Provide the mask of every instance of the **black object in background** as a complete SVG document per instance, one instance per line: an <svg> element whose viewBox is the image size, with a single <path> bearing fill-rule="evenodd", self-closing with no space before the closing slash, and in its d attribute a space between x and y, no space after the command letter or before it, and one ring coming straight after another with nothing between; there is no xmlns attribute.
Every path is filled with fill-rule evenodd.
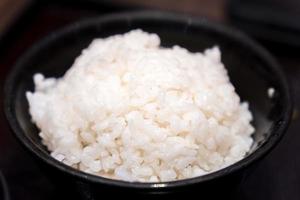
<svg viewBox="0 0 300 200"><path fill-rule="evenodd" d="M229 3L229 16L232 23L239 28L243 30L249 34L257 38L265 41L274 43L283 44L296 47L300 47L300 0L231 0Z"/></svg>

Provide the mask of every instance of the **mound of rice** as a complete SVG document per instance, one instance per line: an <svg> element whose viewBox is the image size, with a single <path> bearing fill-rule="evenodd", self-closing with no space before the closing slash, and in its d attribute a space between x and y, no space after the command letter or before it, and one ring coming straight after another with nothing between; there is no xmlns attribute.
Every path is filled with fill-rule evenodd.
<svg viewBox="0 0 300 200"><path fill-rule="evenodd" d="M123 35L117 35L103 39L95 39L82 53L62 78L46 78L41 74L34 75L35 91L27 93L32 119L40 130L40 136L54 158L66 164L85 172L109 178L145 182L170 181L203 175L218 170L242 159L250 148L253 142L251 135L254 130L250 123L252 116L248 109L247 103L241 103L221 61L220 52L217 47L205 50L204 53L192 53L185 49L178 46L167 48L160 47L160 38L155 34L150 34L137 29Z"/></svg>

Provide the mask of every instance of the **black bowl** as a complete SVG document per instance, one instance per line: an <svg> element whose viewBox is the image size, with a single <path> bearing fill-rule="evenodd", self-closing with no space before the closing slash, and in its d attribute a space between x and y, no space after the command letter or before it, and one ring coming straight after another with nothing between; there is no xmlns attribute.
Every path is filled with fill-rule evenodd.
<svg viewBox="0 0 300 200"><path fill-rule="evenodd" d="M292 105L287 83L279 66L266 50L242 33L202 19L161 12L150 12L143 12L116 14L84 21L76 23L52 34L36 44L20 58L10 73L5 86L5 113L13 132L23 145L56 174L63 174L65 180L73 179L94 188L119 189L118 191L124 190L150 192L173 192L185 188L189 189L193 187L204 188L209 187L220 180L227 185L228 181L243 169L261 158L275 146L282 137L289 123ZM254 117L253 124L256 130L253 136L255 142L249 154L242 160L226 168L204 176L172 182L146 183L128 182L108 179L81 172L63 164L51 157L39 138L37 129L31 121L28 111L28 105L24 91L33 90L33 74L39 72L52 77L59 77L63 75L83 49L95 38L104 37L126 32L139 27L145 31L157 33L161 38L163 46L168 47L175 45L183 46L193 52L202 51L217 44L220 48L222 53L222 60L225 64L231 80L242 100L248 101ZM269 97L267 91L271 87L275 89L274 97Z"/></svg>

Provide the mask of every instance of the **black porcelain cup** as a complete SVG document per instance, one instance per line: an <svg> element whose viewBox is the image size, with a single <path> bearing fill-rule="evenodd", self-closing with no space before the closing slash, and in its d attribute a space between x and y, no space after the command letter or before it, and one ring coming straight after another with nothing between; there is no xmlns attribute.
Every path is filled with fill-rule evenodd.
<svg viewBox="0 0 300 200"><path fill-rule="evenodd" d="M51 178L56 177L62 182L67 181L74 183L74 187L80 188L82 195L88 199L94 199L101 193L109 191L113 194L129 193L150 194L172 194L183 191L194 192L201 194L208 193L221 194L229 188L234 188L233 182L238 183L245 171L270 151L280 140L284 134L289 123L292 105L287 82L277 63L267 51L255 42L240 32L208 21L201 18L194 18L170 13L146 11L148 12L138 12L115 14L91 19L76 23L51 34L28 50L16 63L7 79L5 87L5 113L11 128L18 139L40 162L45 169L45 173L51 174ZM189 179L167 182L151 183L129 182L104 178L85 173L70 167L52 158L38 135L38 130L32 122L28 110L28 104L24 92L33 90L33 75L38 72L42 73L47 77L61 77L72 64L74 60L80 53L95 38L101 38L130 31L137 28L153 33L157 33L161 38L162 46L167 47L179 45L193 52L200 52L207 48L218 45L222 53L222 61L227 69L231 81L235 87L242 100L248 101L254 117L253 123L255 130L253 136L255 143L246 157L238 162L221 170L202 176ZM268 88L274 88L275 92L271 98L268 94Z"/></svg>

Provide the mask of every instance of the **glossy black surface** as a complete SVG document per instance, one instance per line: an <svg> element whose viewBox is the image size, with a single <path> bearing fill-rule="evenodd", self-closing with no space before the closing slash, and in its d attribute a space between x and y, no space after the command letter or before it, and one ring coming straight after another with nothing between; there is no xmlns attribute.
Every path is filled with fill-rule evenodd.
<svg viewBox="0 0 300 200"><path fill-rule="evenodd" d="M95 187L111 186L126 188L138 188L148 192L167 191L173 188L196 186L200 183L206 187L214 183L216 178L223 184L229 183L228 177L238 176L232 173L248 165L264 155L277 143L282 136L288 123L291 109L291 104L287 86L282 74L276 63L267 52L244 35L202 19L196 19L170 14L155 12L144 13L126 14L115 15L91 20L75 24L48 37L28 51L26 55L21 58L9 77L5 90L5 110L11 126L19 140L33 153L40 159L52 167L50 171L58 169L62 172L79 181L81 186L82 181L87 183L82 187L88 187L88 191ZM135 28L141 28L146 31L158 33L162 39L162 46L180 45L192 51L200 51L215 45L219 45L222 52L222 60L228 70L231 80L242 99L249 101L250 108L254 115L254 125L256 129L254 138L258 145L254 147L248 157L232 166L205 176L186 180L167 183L155 184L129 183L110 180L85 174L66 166L51 158L45 148L41 143L35 127L30 121L27 102L24 95L26 90L32 90L32 75L37 72L41 72L48 76L61 76L72 63L74 59L80 52L94 37L104 37L118 33L122 33ZM270 87L275 88L276 92L274 98L269 98L266 91ZM226 178L218 178L226 175Z"/></svg>
<svg viewBox="0 0 300 200"><path fill-rule="evenodd" d="M7 200L11 199L9 197L9 191L7 183L5 178L2 172L0 170L0 199Z"/></svg>

